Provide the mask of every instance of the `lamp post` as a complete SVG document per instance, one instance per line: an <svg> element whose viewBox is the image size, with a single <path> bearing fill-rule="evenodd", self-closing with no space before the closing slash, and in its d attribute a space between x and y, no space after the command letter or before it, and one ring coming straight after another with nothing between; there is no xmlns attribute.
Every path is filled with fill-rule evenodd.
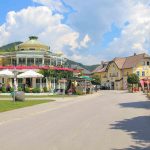
<svg viewBox="0 0 150 150"><path fill-rule="evenodd" d="M86 94L86 78L85 80L85 96Z"/></svg>
<svg viewBox="0 0 150 150"><path fill-rule="evenodd" d="M13 71L14 75L14 92L13 99L14 103L15 101L16 92L18 91L17 84L17 78L18 70L17 72L16 67Z"/></svg>

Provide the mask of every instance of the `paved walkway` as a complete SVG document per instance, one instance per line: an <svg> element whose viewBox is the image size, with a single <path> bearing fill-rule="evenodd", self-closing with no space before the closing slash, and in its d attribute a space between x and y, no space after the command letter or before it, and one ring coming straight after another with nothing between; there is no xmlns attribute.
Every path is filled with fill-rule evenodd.
<svg viewBox="0 0 150 150"><path fill-rule="evenodd" d="M150 150L150 100L147 99L146 96L141 93L129 93L117 91L102 91L96 94L76 98L64 99L57 101L26 108L15 110L9 112L5 112L0 114L0 149L3 150L34 150L32 149L41 150Z"/></svg>

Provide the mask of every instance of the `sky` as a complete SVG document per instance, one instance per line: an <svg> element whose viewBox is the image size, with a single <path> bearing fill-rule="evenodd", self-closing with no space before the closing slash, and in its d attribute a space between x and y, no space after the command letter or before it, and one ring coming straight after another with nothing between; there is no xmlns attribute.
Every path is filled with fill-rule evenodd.
<svg viewBox="0 0 150 150"><path fill-rule="evenodd" d="M87 65L98 64L102 61L112 60L115 57L122 57L132 55L135 53L145 53L149 54L150 50L150 0L88 0L84 1L78 0L23 0L25 1L17 0L0 0L0 46L2 46L12 42L20 41L24 41L28 40L28 37L32 35L38 36L40 41L50 46L52 52L58 52L62 51L64 54L64 56L70 59Z"/></svg>

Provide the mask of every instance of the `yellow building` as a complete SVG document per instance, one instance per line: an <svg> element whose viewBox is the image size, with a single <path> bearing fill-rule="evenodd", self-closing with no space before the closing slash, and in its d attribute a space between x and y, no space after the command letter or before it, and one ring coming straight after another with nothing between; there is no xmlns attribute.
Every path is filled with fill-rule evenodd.
<svg viewBox="0 0 150 150"><path fill-rule="evenodd" d="M93 71L94 76L96 74L100 76L102 82L102 86L104 86L104 85L113 90L113 89L118 90L127 89L128 85L127 84L127 79L128 75L134 73L138 75L140 79L146 78L150 77L150 56L144 53L142 54L135 55L137 54L135 54L132 56L120 58L115 58L107 64L107 68L106 66L100 69L98 68ZM103 78L104 73L106 78ZM100 71L103 70L105 71Z"/></svg>
<svg viewBox="0 0 150 150"><path fill-rule="evenodd" d="M57 67L62 68L65 66L66 60L63 56L63 54L59 52L60 53L52 53L49 46L46 45L40 42L36 36L30 36L28 40L16 46L14 51L10 52L5 52L1 54L0 55L0 70L7 69L14 70L15 67L19 73L25 72L25 71L33 69L38 72L40 69L41 71L41 67L46 67L48 69L51 67ZM38 79L33 79L27 78L25 79L18 79L18 86L21 87L25 82L29 87L33 86L34 88L36 87L40 87L40 80ZM44 88L45 87L47 86L46 79L43 78L42 83ZM4 78L0 78L0 83L6 84L6 81L4 81Z"/></svg>
<svg viewBox="0 0 150 150"><path fill-rule="evenodd" d="M106 69L108 64L108 62L104 62L102 61L100 66L99 66L92 72L93 76L98 76L100 78L101 84L102 86L106 87L107 85L107 79L108 81L107 77L107 73Z"/></svg>

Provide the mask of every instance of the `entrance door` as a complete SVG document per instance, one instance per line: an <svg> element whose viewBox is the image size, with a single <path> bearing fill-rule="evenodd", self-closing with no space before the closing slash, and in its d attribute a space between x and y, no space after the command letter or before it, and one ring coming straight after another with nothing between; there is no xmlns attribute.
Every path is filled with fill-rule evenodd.
<svg viewBox="0 0 150 150"><path fill-rule="evenodd" d="M32 87L32 78L26 78L26 83L28 87Z"/></svg>
<svg viewBox="0 0 150 150"><path fill-rule="evenodd" d="M114 82L111 82L111 90L114 90Z"/></svg>

